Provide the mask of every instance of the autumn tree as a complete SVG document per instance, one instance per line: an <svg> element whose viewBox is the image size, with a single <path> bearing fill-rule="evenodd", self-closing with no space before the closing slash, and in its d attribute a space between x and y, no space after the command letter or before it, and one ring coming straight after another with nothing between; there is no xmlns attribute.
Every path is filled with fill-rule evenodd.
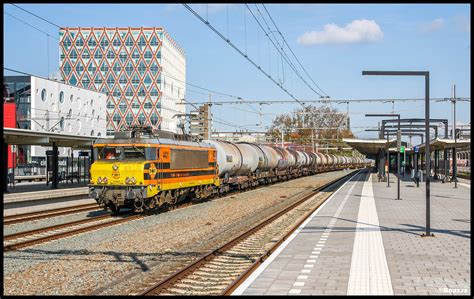
<svg viewBox="0 0 474 299"><path fill-rule="evenodd" d="M342 145L342 138L352 138L355 136L347 126L347 115L338 111L338 110L327 105L317 107L309 105L296 110L292 113L277 116L274 120L268 132L273 136L275 140L281 140L282 130L285 142L289 141L295 144L302 145L311 145L313 141L316 143L329 143L336 146Z"/></svg>

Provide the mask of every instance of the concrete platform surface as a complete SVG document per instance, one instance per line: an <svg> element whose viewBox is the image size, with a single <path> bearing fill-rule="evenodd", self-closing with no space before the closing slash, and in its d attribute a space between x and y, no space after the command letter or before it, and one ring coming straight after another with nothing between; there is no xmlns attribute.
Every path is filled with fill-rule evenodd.
<svg viewBox="0 0 474 299"><path fill-rule="evenodd" d="M253 273L235 290L234 295L430 295L471 295L470 262L470 188L463 187L453 188L454 184L431 183L431 231L435 237L420 237L425 232L426 216L425 183L421 183L419 188L411 181L401 181L401 200L396 200L397 190L396 180L389 188L386 182L377 182L377 176L365 170L356 175L342 187L306 221Z"/></svg>
<svg viewBox="0 0 474 299"><path fill-rule="evenodd" d="M28 201L48 199L72 196L88 196L88 188L86 183L60 184L58 189L51 189L51 183L48 187L45 182L32 182L30 183L24 183L16 184L15 187L9 187L8 192L3 194L4 200L4 204Z"/></svg>

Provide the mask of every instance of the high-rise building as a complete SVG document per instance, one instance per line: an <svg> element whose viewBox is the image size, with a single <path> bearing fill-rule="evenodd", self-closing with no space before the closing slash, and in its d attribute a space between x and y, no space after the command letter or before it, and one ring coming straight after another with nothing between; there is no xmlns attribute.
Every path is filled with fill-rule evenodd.
<svg viewBox="0 0 474 299"><path fill-rule="evenodd" d="M162 28L129 28L60 28L60 67L61 75L66 83L102 92L107 93L107 135L112 135L114 131L124 130L131 125L149 125L157 129L178 132L177 126L178 118L172 118L176 114L185 113L185 105L181 104L186 95L185 72L185 52Z"/></svg>
<svg viewBox="0 0 474 299"><path fill-rule="evenodd" d="M209 113L210 113L208 104L203 104L205 105L200 106L197 110L191 111L190 122L190 136L196 136L200 139L209 139L209 121L210 117Z"/></svg>

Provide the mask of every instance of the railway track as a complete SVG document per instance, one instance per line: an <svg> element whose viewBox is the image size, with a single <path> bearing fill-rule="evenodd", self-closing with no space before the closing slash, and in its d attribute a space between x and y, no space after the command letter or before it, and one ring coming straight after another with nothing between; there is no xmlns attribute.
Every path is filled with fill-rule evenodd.
<svg viewBox="0 0 474 299"><path fill-rule="evenodd" d="M115 215L109 214L62 224L17 233L4 236L3 243L4 247L4 251L10 251L47 242L58 239L86 232L109 226L118 224L145 217L144 215L129 214Z"/></svg>
<svg viewBox="0 0 474 299"><path fill-rule="evenodd" d="M330 196L327 196L313 207L298 223L292 226L288 233L276 240L272 239L272 245L269 250L264 247L269 243L266 237L280 234L284 227L288 227L288 223L284 223L290 212L295 211L304 203L316 196L324 189L337 184L355 174L351 172L350 174L322 186L280 211L274 214L239 236L220 247L208 253L192 263L170 275L158 283L148 288L138 295L229 295L247 277L304 221Z"/></svg>
<svg viewBox="0 0 474 299"><path fill-rule="evenodd" d="M26 213L22 214L8 216L4 216L3 223L5 225L9 225L21 223L36 220L65 215L88 211L98 210L102 209L95 203L90 204L80 205L42 211Z"/></svg>

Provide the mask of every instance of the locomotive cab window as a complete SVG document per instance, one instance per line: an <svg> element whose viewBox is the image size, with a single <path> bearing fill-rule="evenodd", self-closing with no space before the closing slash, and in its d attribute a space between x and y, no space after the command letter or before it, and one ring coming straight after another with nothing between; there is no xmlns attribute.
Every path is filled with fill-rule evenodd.
<svg viewBox="0 0 474 299"><path fill-rule="evenodd" d="M157 152L155 148L143 147L132 146L118 147L104 146L106 147L94 147L94 159L99 160L111 161L116 160L157 160Z"/></svg>
<svg viewBox="0 0 474 299"><path fill-rule="evenodd" d="M121 148L115 147L98 147L94 148L94 159L99 160L119 160L121 155Z"/></svg>

